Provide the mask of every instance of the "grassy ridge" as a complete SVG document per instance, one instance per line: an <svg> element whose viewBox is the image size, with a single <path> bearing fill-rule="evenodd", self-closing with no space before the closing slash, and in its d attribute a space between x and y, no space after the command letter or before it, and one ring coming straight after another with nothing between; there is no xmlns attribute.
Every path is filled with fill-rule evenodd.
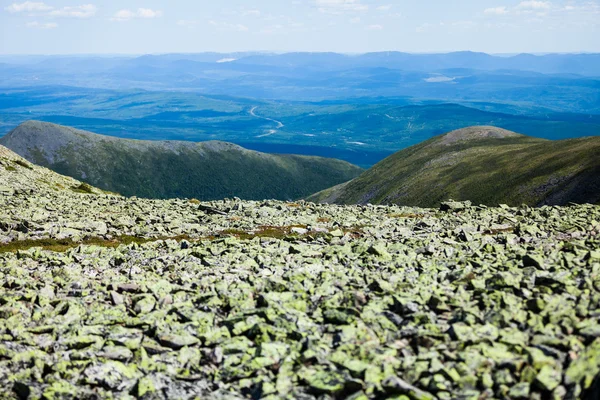
<svg viewBox="0 0 600 400"><path fill-rule="evenodd" d="M456 132L430 140L397 153L381 162L350 183L313 195L310 200L348 204L369 202L376 204L396 203L405 205L434 206L444 199L470 200L476 203L491 205L501 203L516 205L563 204L570 202L597 202L600 198L600 161L597 156L600 152L600 137L555 141L549 141L513 134L500 138L481 137L449 142L448 137ZM502 132L494 128L479 128ZM463 133L470 130L457 131L459 136Z"/></svg>
<svg viewBox="0 0 600 400"><path fill-rule="evenodd" d="M0 140L4 145L39 165L47 167L61 174L78 178L100 188L125 195L152 198L164 198L185 197L206 200L237 196L246 199L295 199L355 177L363 170L347 162L331 159L290 155L272 155L247 150L231 144L220 142L199 143L183 142L144 142L107 137L46 123L27 122Z"/></svg>

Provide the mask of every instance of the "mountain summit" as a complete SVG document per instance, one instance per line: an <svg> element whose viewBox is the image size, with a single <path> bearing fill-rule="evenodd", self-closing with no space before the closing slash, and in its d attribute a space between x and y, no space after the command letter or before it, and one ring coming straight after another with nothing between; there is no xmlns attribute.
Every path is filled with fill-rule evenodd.
<svg viewBox="0 0 600 400"><path fill-rule="evenodd" d="M193 197L205 200L233 197L248 199L296 199L349 180L359 175L363 170L346 162L327 158L290 155L273 155L248 150L231 143L212 141L200 143L177 141L147 141L123 139L89 132L45 122L27 121L0 139L0 143L32 162L49 168L61 174L79 179L102 189L120 193L124 195L154 198Z"/></svg>
<svg viewBox="0 0 600 400"><path fill-rule="evenodd" d="M523 136L511 131L491 126L476 126L452 131L444 135L439 143L445 145L451 145L459 142L463 142L486 139L498 139L522 137Z"/></svg>
<svg viewBox="0 0 600 400"><path fill-rule="evenodd" d="M571 202L584 203L596 203L600 201L600 137L553 141L535 138L498 128L486 126L476 126L450 132L401 151L383 160L354 180L323 191L310 197L312 201L343 204L395 204L425 207L431 207L446 199L469 200L477 204L493 205L503 203L514 205L559 205Z"/></svg>

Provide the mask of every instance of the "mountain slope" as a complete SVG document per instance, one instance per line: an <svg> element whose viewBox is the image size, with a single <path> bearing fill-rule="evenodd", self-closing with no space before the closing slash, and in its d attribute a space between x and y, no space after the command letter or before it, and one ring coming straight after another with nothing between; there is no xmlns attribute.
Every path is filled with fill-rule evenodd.
<svg viewBox="0 0 600 400"><path fill-rule="evenodd" d="M71 196L75 193L92 194L94 195L105 194L105 192L75 179L60 175L48 169L32 164L17 154L3 146L0 145L0 194L11 196L17 194L35 193L39 195L49 197L54 196L58 193L66 193Z"/></svg>
<svg viewBox="0 0 600 400"><path fill-rule="evenodd" d="M469 200L475 203L492 205L502 203L517 205L565 204L569 202L597 203L600 199L600 137L555 141L532 138L509 131L493 127L471 127L447 133L401 151L387 158L355 179L311 196L310 201L345 204L361 203L415 205L426 207L435 206L445 199Z"/></svg>
<svg viewBox="0 0 600 400"><path fill-rule="evenodd" d="M326 158L289 155L273 155L247 150L234 144L215 141L199 143L168 141L143 141L115 138L44 122L28 121L1 138L0 143L34 163L47 167L61 174L77 178L100 188L123 194L154 198L193 197L206 200L237 196L246 199L295 199L354 178L362 172L360 168L346 162Z"/></svg>

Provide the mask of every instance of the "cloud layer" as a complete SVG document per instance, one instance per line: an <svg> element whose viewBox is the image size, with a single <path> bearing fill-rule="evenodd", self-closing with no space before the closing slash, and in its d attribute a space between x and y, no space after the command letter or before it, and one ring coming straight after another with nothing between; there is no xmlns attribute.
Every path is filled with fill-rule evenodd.
<svg viewBox="0 0 600 400"><path fill-rule="evenodd" d="M365 12L369 10L369 6L361 3L361 0L314 0L317 7L319 11L323 13L338 14L346 13L351 12Z"/></svg>
<svg viewBox="0 0 600 400"><path fill-rule="evenodd" d="M36 29L54 29L58 27L58 23L41 23L37 21L33 21L26 24L26 27Z"/></svg>
<svg viewBox="0 0 600 400"><path fill-rule="evenodd" d="M152 19L161 17L163 14L163 12L159 10L154 10L146 8L138 8L136 12L128 9L122 9L115 13L111 20L115 21L122 22L128 21L134 19Z"/></svg>
<svg viewBox="0 0 600 400"><path fill-rule="evenodd" d="M498 7L488 8L483 12L487 15L505 15L509 13L509 12L506 6L502 6Z"/></svg>
<svg viewBox="0 0 600 400"><path fill-rule="evenodd" d="M61 9L57 9L50 11L49 16L58 17L86 18L91 18L96 14L98 9L95 5L89 4L84 5L69 7L64 7Z"/></svg>
<svg viewBox="0 0 600 400"><path fill-rule="evenodd" d="M48 11L53 9L53 7L49 6L42 2L33 2L27 1L23 3L14 3L6 7L5 6L5 10L11 13L17 13L30 12L28 13L37 12L43 12Z"/></svg>
<svg viewBox="0 0 600 400"><path fill-rule="evenodd" d="M23 3L14 3L4 8L6 11L12 14L25 14L29 16L57 17L70 18L90 18L96 15L98 8L92 4L87 4L75 6L68 6L60 8L54 7L42 2L35 2L27 1Z"/></svg>

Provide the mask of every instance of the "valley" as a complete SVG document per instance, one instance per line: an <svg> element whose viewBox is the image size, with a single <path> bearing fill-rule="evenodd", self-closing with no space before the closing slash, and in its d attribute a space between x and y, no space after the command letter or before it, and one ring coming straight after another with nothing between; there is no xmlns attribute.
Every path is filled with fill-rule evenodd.
<svg viewBox="0 0 600 400"><path fill-rule="evenodd" d="M452 130L474 125L492 125L536 137L554 140L597 135L600 130L600 115L551 112L537 113L524 108L493 107L488 103L468 106L428 101L388 99L356 100L349 99L344 102L296 102L238 98L183 92L120 91L62 87L3 89L0 98L0 137L26 120L35 119L127 139L200 141L217 140L232 142L257 151L333 157L367 168L377 163L394 152Z"/></svg>

